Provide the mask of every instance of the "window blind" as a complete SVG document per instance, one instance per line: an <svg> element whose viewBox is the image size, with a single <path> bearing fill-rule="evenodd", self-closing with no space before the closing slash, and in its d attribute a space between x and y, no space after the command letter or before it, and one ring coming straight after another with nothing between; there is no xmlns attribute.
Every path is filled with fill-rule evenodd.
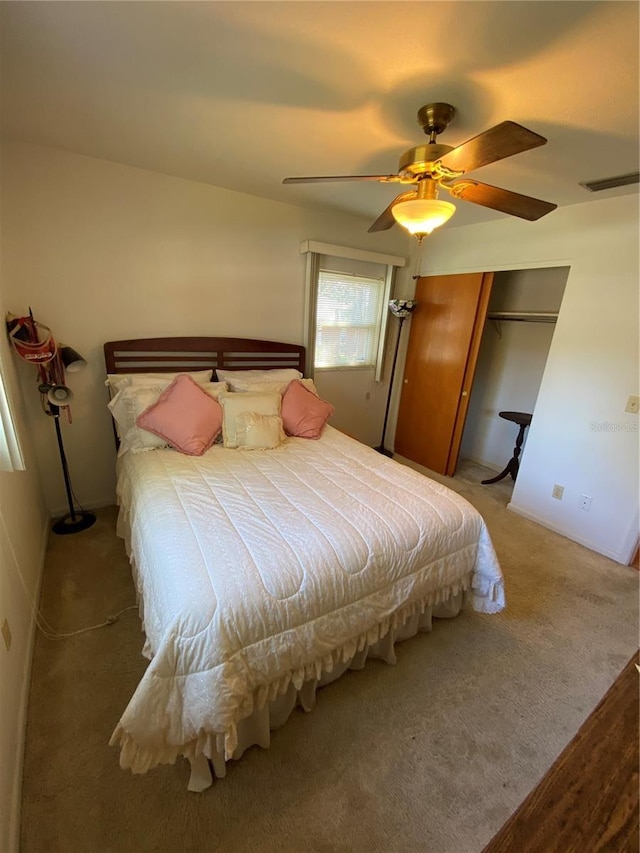
<svg viewBox="0 0 640 853"><path fill-rule="evenodd" d="M319 270L316 313L315 368L334 367L372 366L376 364L385 286L383 278L372 278L324 270Z"/></svg>

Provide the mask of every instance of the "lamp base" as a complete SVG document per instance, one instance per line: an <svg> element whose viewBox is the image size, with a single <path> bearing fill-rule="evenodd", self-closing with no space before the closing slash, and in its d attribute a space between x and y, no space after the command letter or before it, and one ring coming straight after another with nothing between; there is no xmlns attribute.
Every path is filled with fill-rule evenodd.
<svg viewBox="0 0 640 853"><path fill-rule="evenodd" d="M74 514L67 514L53 523L52 528L53 532L60 535L76 533L89 528L96 522L96 515L90 512L82 510L74 512Z"/></svg>
<svg viewBox="0 0 640 853"><path fill-rule="evenodd" d="M390 458L394 457L393 456L393 451L391 451L386 448L382 445L381 446L375 447L374 450Z"/></svg>

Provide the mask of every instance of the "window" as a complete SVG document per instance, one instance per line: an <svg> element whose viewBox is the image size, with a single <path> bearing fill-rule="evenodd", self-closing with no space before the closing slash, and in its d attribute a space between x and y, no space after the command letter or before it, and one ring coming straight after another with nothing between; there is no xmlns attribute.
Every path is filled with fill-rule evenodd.
<svg viewBox="0 0 640 853"><path fill-rule="evenodd" d="M382 381L386 326L389 313L386 308L393 288L395 269L405 266L405 258L307 240L300 244L300 252L306 255L305 342L307 357L307 371L312 377L315 368L329 370L350 370L367 367L372 370L374 382Z"/></svg>
<svg viewBox="0 0 640 853"><path fill-rule="evenodd" d="M24 470L24 463L13 418L10 407L4 380L0 371L0 470L9 471Z"/></svg>
<svg viewBox="0 0 640 853"><path fill-rule="evenodd" d="M385 284L385 279L370 278L320 269L318 279L316 313L315 368L376 366Z"/></svg>

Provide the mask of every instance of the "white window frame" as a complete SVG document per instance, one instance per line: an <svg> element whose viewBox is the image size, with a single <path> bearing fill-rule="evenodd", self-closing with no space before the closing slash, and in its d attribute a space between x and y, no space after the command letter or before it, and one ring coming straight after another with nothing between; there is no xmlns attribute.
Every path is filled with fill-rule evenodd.
<svg viewBox="0 0 640 853"><path fill-rule="evenodd" d="M4 376L4 372L2 364L2 358L0 355L0 471L11 472L25 470L24 459L12 410L8 391Z"/></svg>
<svg viewBox="0 0 640 853"><path fill-rule="evenodd" d="M330 285L332 281L340 285L347 285L350 289L350 299L361 287L373 295L376 303L371 308L369 318L371 322L364 324L358 324L351 317L347 323L321 323L323 329L359 331L364 334L367 343L367 360L360 363L341 363L315 364L315 370L334 369L372 368L376 366L378 358L378 348L381 331L381 318L386 306L385 298L386 294L385 279L381 277L372 277L346 272L340 272L333 270L327 270L320 268L318 276L316 306L322 305L321 297L325 287ZM319 330L316 326L316 347L317 347ZM315 362L317 362L317 349Z"/></svg>
<svg viewBox="0 0 640 853"><path fill-rule="evenodd" d="M383 375L383 360L389 311L386 310L392 291L395 269L406 265L406 258L308 240L300 243L300 252L307 255L306 266L305 335L307 374L313 378L315 367L315 340L318 281L320 270L320 255L324 255L358 261L363 261L380 264L386 267L377 351L374 367L376 382L381 382ZM341 366L317 369L321 370L361 370L366 368L360 366Z"/></svg>

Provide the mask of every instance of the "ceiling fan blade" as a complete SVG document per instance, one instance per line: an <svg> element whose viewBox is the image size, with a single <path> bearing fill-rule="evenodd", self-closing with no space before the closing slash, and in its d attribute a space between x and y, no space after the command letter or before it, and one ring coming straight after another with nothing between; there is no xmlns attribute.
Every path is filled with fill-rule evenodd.
<svg viewBox="0 0 640 853"><path fill-rule="evenodd" d="M355 181L368 181L391 182L400 180L398 175L367 175L365 176L322 176L300 177L290 177L283 179L283 184L296 184L326 182Z"/></svg>
<svg viewBox="0 0 640 853"><path fill-rule="evenodd" d="M545 144L548 140L538 134L512 121L504 121L458 146L440 158L443 165L450 169L465 173L505 158Z"/></svg>
<svg viewBox="0 0 640 853"><path fill-rule="evenodd" d="M377 232L387 230L393 226L396 221L392 213L392 208L397 199L396 197L388 206L372 225L368 229L369 233Z"/></svg>
<svg viewBox="0 0 640 853"><path fill-rule="evenodd" d="M443 186L455 197L531 221L535 221L557 208L556 204L534 198L465 178Z"/></svg>

